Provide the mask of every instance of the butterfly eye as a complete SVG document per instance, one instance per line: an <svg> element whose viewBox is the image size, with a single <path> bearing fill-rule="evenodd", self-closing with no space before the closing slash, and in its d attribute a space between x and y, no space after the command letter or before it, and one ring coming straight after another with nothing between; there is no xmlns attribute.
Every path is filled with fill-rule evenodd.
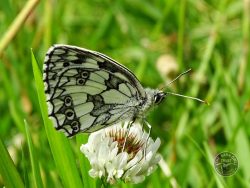
<svg viewBox="0 0 250 188"><path fill-rule="evenodd" d="M67 96L66 98L65 96L64 102L66 106L71 106L72 105L72 101L71 97Z"/></svg>
<svg viewBox="0 0 250 188"><path fill-rule="evenodd" d="M89 74L87 71L83 71L81 74L81 77L84 78L88 78Z"/></svg>
<svg viewBox="0 0 250 188"><path fill-rule="evenodd" d="M84 79L80 78L78 79L77 80L77 84L80 85L84 85L85 81Z"/></svg>
<svg viewBox="0 0 250 188"><path fill-rule="evenodd" d="M164 98L165 98L166 94L162 92L155 94L154 99L154 103L157 104L161 103Z"/></svg>
<svg viewBox="0 0 250 188"><path fill-rule="evenodd" d="M72 120L74 117L74 111L71 109L67 109L65 112L66 115L69 120Z"/></svg>

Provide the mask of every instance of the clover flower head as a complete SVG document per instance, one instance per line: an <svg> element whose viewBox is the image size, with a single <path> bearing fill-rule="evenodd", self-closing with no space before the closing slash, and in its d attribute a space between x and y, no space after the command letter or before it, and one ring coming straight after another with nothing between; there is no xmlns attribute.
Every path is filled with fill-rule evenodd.
<svg viewBox="0 0 250 188"><path fill-rule="evenodd" d="M87 144L83 144L80 149L85 155L90 162L92 168L89 172L89 175L94 178L98 177L104 179L107 183L113 184L119 179L125 182L137 183L141 182L156 169L157 165L161 158L157 151L160 145L160 139L158 138L154 141L147 133L143 131L142 126L138 123L134 123L129 130L128 128L128 122L117 124L90 134Z"/></svg>

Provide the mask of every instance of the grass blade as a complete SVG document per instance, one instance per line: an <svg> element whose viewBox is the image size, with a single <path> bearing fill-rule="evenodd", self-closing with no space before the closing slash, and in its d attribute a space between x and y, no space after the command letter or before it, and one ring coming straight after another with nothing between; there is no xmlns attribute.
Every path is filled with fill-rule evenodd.
<svg viewBox="0 0 250 188"><path fill-rule="evenodd" d="M90 164L88 160L84 155L84 154L79 151L79 157L78 157L80 162L80 166L82 178L84 181L84 187L88 188L89 187L96 187L96 180L90 177L88 173L88 171L90 168ZM77 135L76 137L77 141L77 145L79 149L81 145L87 142L88 138L88 136L86 135Z"/></svg>
<svg viewBox="0 0 250 188"><path fill-rule="evenodd" d="M83 187L80 176L78 172L77 167L75 162L75 158L71 149L69 142L66 137L62 134L58 133L55 131L51 122L48 117L47 106L45 102L46 101L44 91L42 77L38 65L36 61L33 53L31 52L32 63L33 67L33 71L35 79L37 90L39 102L41 110L47 136L53 157L60 177L63 183L64 187L72 188L76 188Z"/></svg>
<svg viewBox="0 0 250 188"><path fill-rule="evenodd" d="M0 137L0 154L1 152L0 159L0 173L4 183L6 187L11 188L24 188L24 185L22 180L11 158L8 152L1 139Z"/></svg>
<svg viewBox="0 0 250 188"><path fill-rule="evenodd" d="M28 144L29 151L31 164L32 169L32 173L34 182L36 188L41 188L43 187L40 171L39 167L38 160L33 144L32 140L26 120L24 120L26 135L26 137Z"/></svg>

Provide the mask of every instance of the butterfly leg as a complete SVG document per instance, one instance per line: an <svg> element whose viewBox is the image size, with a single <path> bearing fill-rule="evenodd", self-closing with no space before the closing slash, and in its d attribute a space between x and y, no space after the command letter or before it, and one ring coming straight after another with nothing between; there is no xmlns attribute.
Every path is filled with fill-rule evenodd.
<svg viewBox="0 0 250 188"><path fill-rule="evenodd" d="M131 125L135 122L135 119L134 119L128 123L128 127L126 133L125 138L122 149L122 153L124 151L126 144L127 138L129 134Z"/></svg>

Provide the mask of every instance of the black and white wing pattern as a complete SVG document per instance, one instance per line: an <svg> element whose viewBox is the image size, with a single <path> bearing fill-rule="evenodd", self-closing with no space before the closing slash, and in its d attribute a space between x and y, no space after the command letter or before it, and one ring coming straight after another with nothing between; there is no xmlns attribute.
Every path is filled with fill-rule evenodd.
<svg viewBox="0 0 250 188"><path fill-rule="evenodd" d="M133 119L138 111L138 107L146 101L146 94L144 89L134 75L126 68L103 54L74 46L64 45L53 45L48 51L45 58L43 80L44 78L45 90L49 112L49 116L54 122L55 129L63 131L69 138L79 132L92 132L126 119Z"/></svg>

